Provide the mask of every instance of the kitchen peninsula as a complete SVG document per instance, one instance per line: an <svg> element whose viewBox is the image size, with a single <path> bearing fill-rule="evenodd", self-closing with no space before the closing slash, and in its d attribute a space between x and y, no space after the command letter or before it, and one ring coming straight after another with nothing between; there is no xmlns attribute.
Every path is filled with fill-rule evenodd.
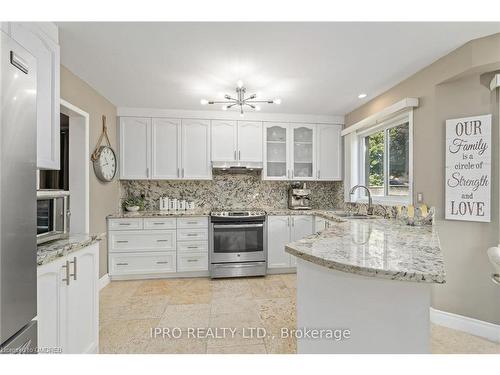
<svg viewBox="0 0 500 375"><path fill-rule="evenodd" d="M446 282L443 258L436 229L432 226L408 226L392 220L378 218L364 219L338 219L323 231L287 245L285 251L297 257L297 328L344 329L350 331L350 338L342 340L298 338L297 353L430 353L430 323L429 316L431 284Z"/></svg>

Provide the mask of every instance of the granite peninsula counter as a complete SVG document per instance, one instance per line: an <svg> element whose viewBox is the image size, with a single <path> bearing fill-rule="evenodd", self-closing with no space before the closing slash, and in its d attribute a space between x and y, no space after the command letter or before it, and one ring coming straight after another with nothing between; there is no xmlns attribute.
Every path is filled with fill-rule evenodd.
<svg viewBox="0 0 500 375"><path fill-rule="evenodd" d="M332 339L299 337L297 341L298 353L430 353L430 310L431 286L445 283L445 269L436 226L411 227L394 220L378 218L362 219L334 218L335 214L317 212L317 216L331 215L333 223L323 231L286 245L286 251L297 257L297 326L299 330L313 328L350 330L350 338L337 341Z"/></svg>
<svg viewBox="0 0 500 375"><path fill-rule="evenodd" d="M70 234L68 238L49 242L44 244L37 245L37 265L40 266L54 261L54 260L92 245L100 241L105 238L105 234L96 235L86 234Z"/></svg>

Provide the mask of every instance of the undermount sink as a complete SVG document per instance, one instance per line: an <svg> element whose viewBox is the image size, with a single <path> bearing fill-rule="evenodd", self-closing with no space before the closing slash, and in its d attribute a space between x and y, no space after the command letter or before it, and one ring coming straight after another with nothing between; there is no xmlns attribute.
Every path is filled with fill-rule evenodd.
<svg viewBox="0 0 500 375"><path fill-rule="evenodd" d="M372 215L359 214L355 214L346 212L342 212L340 213L335 213L335 217L336 216L349 219L373 219L376 217Z"/></svg>

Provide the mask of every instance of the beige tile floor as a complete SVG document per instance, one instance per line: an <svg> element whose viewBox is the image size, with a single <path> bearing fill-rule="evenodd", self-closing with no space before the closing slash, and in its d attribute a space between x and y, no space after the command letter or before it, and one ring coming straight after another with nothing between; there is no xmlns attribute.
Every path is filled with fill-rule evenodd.
<svg viewBox="0 0 500 375"><path fill-rule="evenodd" d="M292 339L281 339L279 333L281 327L294 328L296 324L295 315L295 275L272 275L265 278L255 278L212 280L205 278L175 279L113 282L102 290L100 296L100 353L296 353L296 342ZM500 345L474 336L439 326L433 326L431 333L431 347L433 353L500 353ZM225 327L234 329L234 335L229 334L224 338L210 337L194 338L195 333L189 327L199 327L204 334L215 333L215 328ZM179 334L180 338L152 337L151 329L158 328L166 329L178 327L178 331L170 331L173 336ZM266 338L252 337L249 331L244 331L243 327L263 327L267 333Z"/></svg>

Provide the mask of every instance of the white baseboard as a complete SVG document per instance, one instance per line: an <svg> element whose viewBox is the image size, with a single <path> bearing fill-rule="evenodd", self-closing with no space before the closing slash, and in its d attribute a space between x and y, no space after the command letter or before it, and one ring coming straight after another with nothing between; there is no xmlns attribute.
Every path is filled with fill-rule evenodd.
<svg viewBox="0 0 500 375"><path fill-rule="evenodd" d="M468 333L477 336L496 342L500 342L500 325L495 324L456 314L430 308L430 319L432 323Z"/></svg>
<svg viewBox="0 0 500 375"><path fill-rule="evenodd" d="M100 278L99 281L99 290L101 290L105 287L110 283L110 279L109 274L106 274Z"/></svg>

